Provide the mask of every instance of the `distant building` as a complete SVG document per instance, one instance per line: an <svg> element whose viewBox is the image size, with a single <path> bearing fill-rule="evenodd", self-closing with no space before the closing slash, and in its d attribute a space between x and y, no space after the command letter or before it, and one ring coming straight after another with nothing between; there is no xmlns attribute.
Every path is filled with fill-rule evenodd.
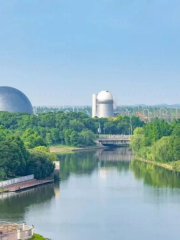
<svg viewBox="0 0 180 240"><path fill-rule="evenodd" d="M33 114L33 108L30 101L29 100L24 93L23 93L17 89L11 87L3 86L4 87L0 87L0 111L15 112L20 113L18 112L24 113Z"/></svg>
<svg viewBox="0 0 180 240"><path fill-rule="evenodd" d="M114 102L112 94L108 91L104 90L106 91L102 91L98 94L93 94L92 97L92 117L94 117L96 116L100 118L106 118L113 117L114 115L114 109L113 104Z"/></svg>

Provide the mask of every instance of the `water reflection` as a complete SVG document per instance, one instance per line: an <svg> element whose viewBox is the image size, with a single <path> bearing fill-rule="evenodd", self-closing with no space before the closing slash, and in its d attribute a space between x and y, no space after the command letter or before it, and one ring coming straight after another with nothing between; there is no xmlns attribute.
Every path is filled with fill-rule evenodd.
<svg viewBox="0 0 180 240"><path fill-rule="evenodd" d="M124 171L128 171L129 169L130 162L133 157L133 155L132 151L128 148L117 148L115 149L107 149L98 151L96 154L99 160L99 166L104 168L108 168L112 167L116 168L119 172Z"/></svg>
<svg viewBox="0 0 180 240"><path fill-rule="evenodd" d="M60 173L61 179L62 181L67 179L70 175L71 173L78 174L85 174L90 175L93 171L98 166L97 164L98 160L96 156L95 157L95 152L84 152L82 153L69 154L65 155L59 156L60 162Z"/></svg>
<svg viewBox="0 0 180 240"><path fill-rule="evenodd" d="M15 219L16 221L20 221L24 219L24 216L26 212L26 210L29 206L34 205L38 206L39 205L50 202L51 199L57 194L59 194L59 186L55 186L54 184L49 184L44 186L43 186L25 191L18 193L5 193L1 195L0 202L0 220L12 221Z"/></svg>
<svg viewBox="0 0 180 240"><path fill-rule="evenodd" d="M134 156L132 152L129 148L118 148L116 149L103 149L93 152L80 152L75 154L71 154L60 156L60 172L62 181L67 179L72 174L82 174L91 175L94 171L98 169L102 172L102 170L107 170L111 168L116 168L119 172L123 171L128 172L130 168L134 175L136 179L143 179L145 184L153 186L163 187L180 188L180 174L168 170L163 168L142 162L135 160L131 161Z"/></svg>
<svg viewBox="0 0 180 240"><path fill-rule="evenodd" d="M132 170L134 174L136 179L143 179L144 183L148 185L159 187L165 187L176 188L180 188L180 173L171 171L158 166L139 161L134 159L131 163L130 165L130 169Z"/></svg>
<svg viewBox="0 0 180 240"><path fill-rule="evenodd" d="M131 161L132 157L133 157L133 153L130 149L130 148L123 147L121 148L114 148L102 149L96 152L95 156L101 161L124 161L128 162L126 161Z"/></svg>
<svg viewBox="0 0 180 240"><path fill-rule="evenodd" d="M97 240L101 239L106 240L112 239L115 240L123 239L130 240L138 239L157 240L162 239L167 240L179 237L179 228L180 220L179 215L180 207L179 202L180 190L178 189L180 185L180 175L165 169L138 161L132 160L133 156L132 152L127 148L119 148L117 149L109 149L90 152L84 152L60 156L60 171L62 180L59 185L48 185L16 194L6 194L0 196L0 220L8 221L21 222L25 221L30 224L34 225L37 232L51 239L57 240L61 239L72 240L84 239L88 240L92 239Z"/></svg>
<svg viewBox="0 0 180 240"><path fill-rule="evenodd" d="M111 169L115 169L119 172L128 172L129 168L133 173L136 179L143 179L144 183L151 186L160 187L180 188L180 173L176 173L162 168L160 167L149 164L135 160L130 161L134 156L129 148L118 148L116 149L105 149L92 152L81 152L74 154L70 154L59 156L60 160L60 173L62 182L68 178L69 178L71 174L79 175L82 174L91 176L94 171L98 170L100 176L106 178L107 176L107 171L111 171ZM19 193L6 193L0 195L0 215L1 219L5 218L11 220L15 216L16 221L23 219L25 213L27 208L32 205L41 205L49 202L55 197L60 195L60 186L51 184Z"/></svg>
<svg viewBox="0 0 180 240"><path fill-rule="evenodd" d="M77 174L87 174L91 175L95 169L103 167L105 168L114 167L118 169L118 171L125 170L127 171L129 168L129 164L133 156L133 155L132 151L128 148L120 148L112 149L108 148L110 149L102 149L97 151L91 152L80 152L75 154L71 154L59 156L60 162L60 171L61 179L62 181L67 179L72 173Z"/></svg>

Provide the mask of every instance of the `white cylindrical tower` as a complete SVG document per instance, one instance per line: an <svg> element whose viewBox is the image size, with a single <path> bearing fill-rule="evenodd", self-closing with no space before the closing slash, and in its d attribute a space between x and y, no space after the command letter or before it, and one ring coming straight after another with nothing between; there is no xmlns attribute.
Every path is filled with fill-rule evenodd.
<svg viewBox="0 0 180 240"><path fill-rule="evenodd" d="M113 103L114 103L112 94L108 91L101 91L97 96L97 116L100 118L105 118L114 117L114 112Z"/></svg>
<svg viewBox="0 0 180 240"><path fill-rule="evenodd" d="M97 116L97 94L93 94L92 97L92 118L96 116Z"/></svg>

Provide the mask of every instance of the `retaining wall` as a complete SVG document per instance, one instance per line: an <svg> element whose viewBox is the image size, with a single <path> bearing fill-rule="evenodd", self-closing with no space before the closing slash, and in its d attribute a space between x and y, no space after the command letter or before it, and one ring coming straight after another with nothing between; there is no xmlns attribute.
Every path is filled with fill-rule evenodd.
<svg viewBox="0 0 180 240"><path fill-rule="evenodd" d="M21 177L8 180L0 182L0 187L2 187L2 188L7 186L10 185L17 183L18 183L34 179L34 174L30 175Z"/></svg>

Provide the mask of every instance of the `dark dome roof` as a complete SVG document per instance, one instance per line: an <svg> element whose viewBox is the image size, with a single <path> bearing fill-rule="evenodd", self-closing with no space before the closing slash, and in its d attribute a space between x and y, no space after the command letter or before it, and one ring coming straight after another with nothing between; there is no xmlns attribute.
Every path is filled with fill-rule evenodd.
<svg viewBox="0 0 180 240"><path fill-rule="evenodd" d="M33 108L30 101L29 100L22 92L14 88L3 86L5 87L0 87L0 111L15 112L22 112L30 114L33 114Z"/></svg>

